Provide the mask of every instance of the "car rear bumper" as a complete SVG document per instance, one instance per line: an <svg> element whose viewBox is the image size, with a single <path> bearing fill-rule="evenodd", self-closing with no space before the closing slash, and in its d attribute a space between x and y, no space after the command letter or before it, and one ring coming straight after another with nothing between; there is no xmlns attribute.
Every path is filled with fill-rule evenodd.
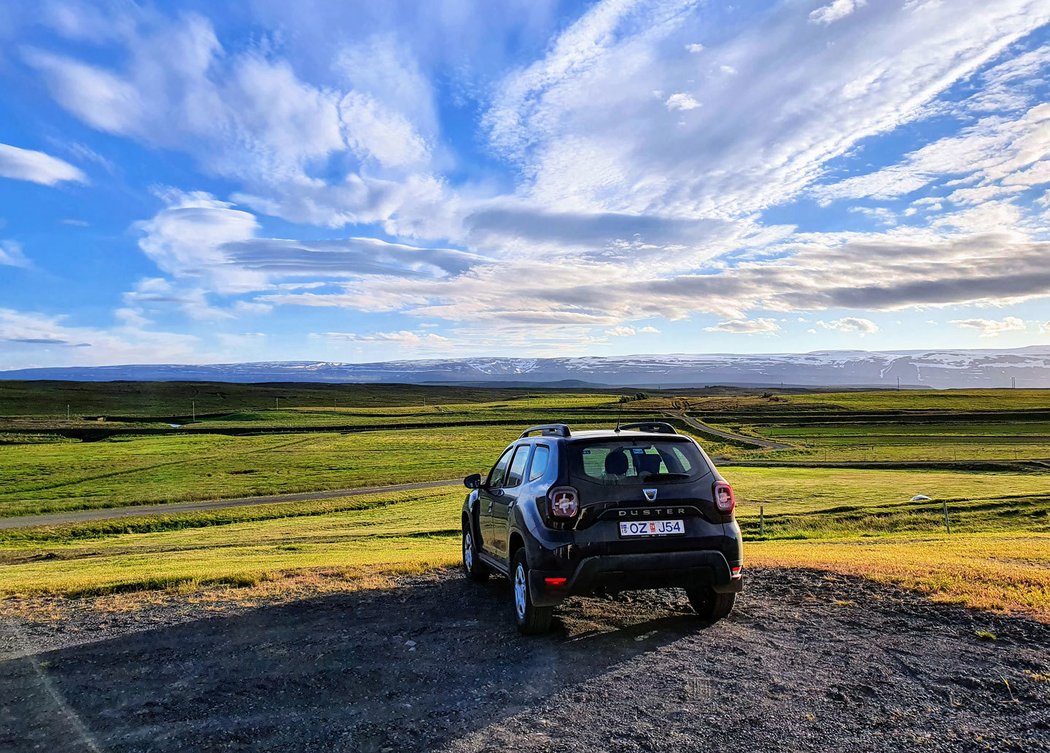
<svg viewBox="0 0 1050 753"><path fill-rule="evenodd" d="M716 550L701 550L656 553L599 555L582 558L572 573L534 570L530 571L530 589L533 603L539 606L552 606L568 596L586 594L602 588L612 591L671 587L712 586L716 592L736 592L742 589L743 577L732 577L730 566L723 553Z"/></svg>

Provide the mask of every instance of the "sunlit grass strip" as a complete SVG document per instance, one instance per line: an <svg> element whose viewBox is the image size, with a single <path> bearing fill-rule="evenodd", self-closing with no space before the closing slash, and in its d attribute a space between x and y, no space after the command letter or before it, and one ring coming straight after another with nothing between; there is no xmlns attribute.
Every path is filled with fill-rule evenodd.
<svg viewBox="0 0 1050 753"><path fill-rule="evenodd" d="M438 488L410 491L392 492L289 503L280 503L178 513L109 519L70 524L0 530L0 563L25 556L27 552L37 552L46 547L128 535L179 531L279 519L290 519L331 515L335 513L383 508L395 504L434 501L450 509L458 510L464 494L457 488Z"/></svg>
<svg viewBox="0 0 1050 753"><path fill-rule="evenodd" d="M928 594L935 601L964 604L969 607L1022 615L1050 623L1050 534L969 534L964 535L846 540L753 542L747 545L745 551L746 562L751 566L816 568L892 584Z"/></svg>
<svg viewBox="0 0 1050 753"><path fill-rule="evenodd" d="M74 596L215 584L246 586L286 573L319 570L372 575L419 571L452 564L459 558L459 498L444 491L405 498L400 501L316 516L239 522L217 527L130 534L87 540L67 539L34 546L0 546L0 596L51 594Z"/></svg>
<svg viewBox="0 0 1050 753"><path fill-rule="evenodd" d="M253 545L131 554L103 556L54 561L46 565L18 565L4 567L0 596L24 596L52 594L76 597L192 586L216 585L251 586L286 573L315 570L335 572L348 577L422 571L454 564L458 558L458 536L441 535L417 537L381 537L360 540L340 546L323 543L288 545Z"/></svg>

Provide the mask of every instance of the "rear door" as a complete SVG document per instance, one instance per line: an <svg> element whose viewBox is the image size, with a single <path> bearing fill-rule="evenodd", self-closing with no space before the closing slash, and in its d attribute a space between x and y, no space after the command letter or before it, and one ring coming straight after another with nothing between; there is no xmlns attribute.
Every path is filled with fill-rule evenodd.
<svg viewBox="0 0 1050 753"><path fill-rule="evenodd" d="M503 495L503 485L512 456L514 448L510 447L500 457L489 473L485 483L478 489L478 510L479 528L482 538L481 546L482 550L493 556L499 556L498 551L494 545L492 531L492 517L495 500Z"/></svg>
<svg viewBox="0 0 1050 753"><path fill-rule="evenodd" d="M504 480L502 494L494 497L491 516L491 540L498 557L509 562L510 553L508 549L509 539L509 524L510 512L517 502L519 492L524 480L530 452L532 447L528 444L517 447Z"/></svg>

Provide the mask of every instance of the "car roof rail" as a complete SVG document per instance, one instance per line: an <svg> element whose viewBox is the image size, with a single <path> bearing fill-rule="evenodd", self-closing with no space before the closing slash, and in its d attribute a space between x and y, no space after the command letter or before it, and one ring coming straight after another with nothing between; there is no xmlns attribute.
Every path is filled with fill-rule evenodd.
<svg viewBox="0 0 1050 753"><path fill-rule="evenodd" d="M569 426L563 423L553 423L534 426L527 429L521 434L519 438L524 438L534 432L539 432L545 436L550 436L567 437L571 436L571 432Z"/></svg>
<svg viewBox="0 0 1050 753"><path fill-rule="evenodd" d="M618 425L617 431L627 429L654 433L669 434L678 434L676 430L670 423L659 421L643 421Z"/></svg>

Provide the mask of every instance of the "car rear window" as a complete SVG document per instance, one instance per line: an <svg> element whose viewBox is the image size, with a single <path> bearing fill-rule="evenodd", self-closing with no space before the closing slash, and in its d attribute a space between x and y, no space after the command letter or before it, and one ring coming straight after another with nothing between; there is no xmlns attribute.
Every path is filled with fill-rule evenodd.
<svg viewBox="0 0 1050 753"><path fill-rule="evenodd" d="M706 463L692 442L667 440L648 440L624 438L599 442L572 445L572 474L591 482L614 485L642 483L647 479L671 481L693 479L707 472Z"/></svg>

